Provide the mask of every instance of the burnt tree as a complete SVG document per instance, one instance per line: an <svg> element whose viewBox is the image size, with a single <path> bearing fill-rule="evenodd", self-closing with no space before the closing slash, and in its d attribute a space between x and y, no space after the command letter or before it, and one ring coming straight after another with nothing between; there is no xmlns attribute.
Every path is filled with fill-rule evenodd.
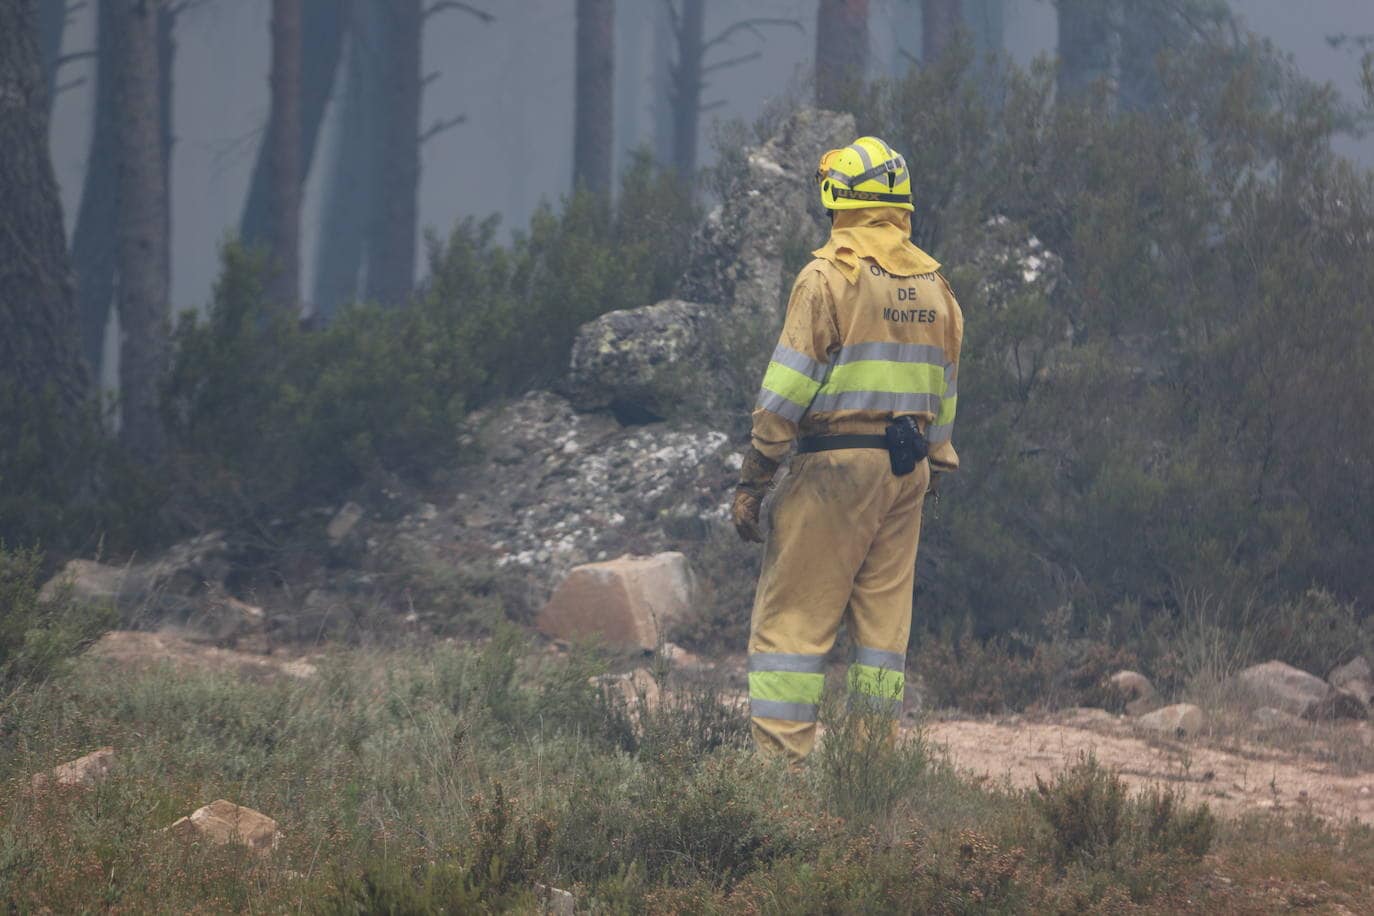
<svg viewBox="0 0 1374 916"><path fill-rule="evenodd" d="M669 142L656 144L668 150L673 167L682 176L691 177L696 171L700 117L702 112L721 106L722 100L704 104L702 100L711 73L727 69L758 59L762 55L758 50L714 61L709 60L711 53L730 44L737 35L749 34L762 41L764 27L785 26L801 29L801 24L795 20L778 18L748 18L735 21L707 39L705 29L705 0L662 0L666 19L666 32L672 51L666 74L666 99L669 116L658 122L671 128Z"/></svg>
<svg viewBox="0 0 1374 916"><path fill-rule="evenodd" d="M609 196L611 188L614 142L613 130L614 62L614 0L576 0L576 59L573 179L574 188L584 188L597 194Z"/></svg>
<svg viewBox="0 0 1374 916"><path fill-rule="evenodd" d="M820 0L817 11L815 63L816 103L819 108L841 109L865 79L868 61L868 26L869 0Z"/></svg>

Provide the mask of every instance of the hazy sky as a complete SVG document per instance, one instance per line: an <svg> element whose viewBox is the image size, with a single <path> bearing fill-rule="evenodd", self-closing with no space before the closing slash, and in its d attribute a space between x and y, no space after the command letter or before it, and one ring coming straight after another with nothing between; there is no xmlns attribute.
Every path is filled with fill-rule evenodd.
<svg viewBox="0 0 1374 916"><path fill-rule="evenodd" d="M422 149L421 226L444 232L460 217L502 212L507 226L523 227L534 205L566 193L571 178L574 0L473 0L499 16L490 26L456 13L435 17L425 36L423 69L442 73L423 98L424 122L465 112L468 122L435 138ZM218 244L235 230L268 108L270 0L211 0L186 14L179 30L175 78L173 186L173 305L177 310L204 306L217 270ZM804 97L814 46L815 0L710 0L707 34L744 15L796 19L806 29L773 28L762 42L745 34L726 50L732 56L759 50L763 57L718 75L705 100L725 103L708 118L756 117L769 100L791 92ZM1233 4L1252 28L1295 56L1303 71L1358 99L1359 77L1356 57L1329 47L1325 39L1333 33L1374 34L1374 0L1237 0ZM60 95L53 117L53 153L69 225L76 212L89 135L91 88L89 82ZM617 99L618 126L625 147L652 137L649 72L656 50L649 42L620 42L617 66L639 75L640 98ZM1047 0L1006 0L1006 39L1013 58L1024 63L1054 48L1056 15ZM326 172L318 158L306 194L303 245L306 293L318 231L319 180ZM883 27L893 5L913 0L873 0L875 68L892 55L893 39ZM77 13L63 44L68 53L93 44L92 3ZM1340 141L1341 152L1374 166L1374 138ZM655 0L618 0L620 16L645 16ZM323 155L337 138L332 124L326 122ZM82 63L63 72L65 81L87 74ZM702 155L709 160L710 144L703 138Z"/></svg>

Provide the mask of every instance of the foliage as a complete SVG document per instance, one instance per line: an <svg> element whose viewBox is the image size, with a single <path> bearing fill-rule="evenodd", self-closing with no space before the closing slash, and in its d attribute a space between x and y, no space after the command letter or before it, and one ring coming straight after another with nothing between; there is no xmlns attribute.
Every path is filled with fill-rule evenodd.
<svg viewBox="0 0 1374 916"><path fill-rule="evenodd" d="M661 705L630 704L634 751L608 739L614 727L595 727L587 696L575 694L596 659L530 654L516 632L507 630L482 647L437 646L423 651L340 651L320 661L317 677L247 680L206 669L111 669L107 660L83 657L69 671L6 696L0 756L0 883L17 909L166 911L489 912L536 909L535 883L573 890L580 909L598 912L992 913L1178 911L1181 898L1206 911L1242 909L1213 875L1241 873L1257 895L1278 880L1318 890L1335 902L1362 899L1374 853L1367 828L1342 829L1273 815L1233 829L1165 790L1128 794L1113 775L1086 760L1027 794L964 778L923 743L848 742L861 736L833 714L819 757L795 769L741 749L739 740L697 742L700 689L668 672ZM179 817L221 796L277 818L283 837L269 860L231 847L183 846L163 828ZM29 788L30 775L105 744L116 748L118 764L107 780L93 789ZM110 694L111 670L117 670L122 689Z"/></svg>
<svg viewBox="0 0 1374 916"><path fill-rule="evenodd" d="M582 192L567 199L559 212L545 205L509 246L497 243L497 219L460 221L446 240L429 240L430 276L409 307L391 310L361 303L348 308L329 326L309 331L271 308L264 295L262 255L230 244L207 316L184 315L175 334L175 361L166 390L167 415L175 450L174 505L178 521L197 529L219 525L261 529L273 518L337 499L339 493L393 476L422 483L460 460L455 429L471 407L548 382L565 364L574 333L581 324L609 310L639 306L667 294L682 265L696 213L678 183L640 159L627 173L616 206Z"/></svg>
<svg viewBox="0 0 1374 916"><path fill-rule="evenodd" d="M53 595L41 596L38 584L43 560L36 550L8 550L0 541L0 694L25 682L41 681L59 672L67 659L84 649L115 624L116 616L111 607L91 607L72 600L69 589L59 588Z"/></svg>

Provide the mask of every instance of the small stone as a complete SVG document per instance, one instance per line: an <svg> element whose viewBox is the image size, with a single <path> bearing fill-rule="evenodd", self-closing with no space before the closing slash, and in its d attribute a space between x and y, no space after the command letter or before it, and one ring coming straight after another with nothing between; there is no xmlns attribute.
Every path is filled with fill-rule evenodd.
<svg viewBox="0 0 1374 916"><path fill-rule="evenodd" d="M698 656L672 643L664 643L662 650L663 656L670 662L673 667L686 670L698 670L711 667L709 663L704 661Z"/></svg>
<svg viewBox="0 0 1374 916"><path fill-rule="evenodd" d="M571 892L546 885L535 883L536 894L540 900L542 911L547 916L575 916L575 897Z"/></svg>
<svg viewBox="0 0 1374 916"><path fill-rule="evenodd" d="M347 538L364 516L365 512L362 507L351 501L344 504L329 523L326 528L326 533L331 543L338 544Z"/></svg>
<svg viewBox="0 0 1374 916"><path fill-rule="evenodd" d="M115 750L111 747L105 747L84 756L60 765L47 774L36 774L31 781L33 789L41 789L50 783L62 787L92 787L103 781L110 773L115 762Z"/></svg>
<svg viewBox="0 0 1374 916"><path fill-rule="evenodd" d="M265 856L275 848L280 836L277 821L257 811L222 799L217 800L174 822L168 829L174 835L189 843L203 840L213 845L239 844L247 847L259 855Z"/></svg>
<svg viewBox="0 0 1374 916"><path fill-rule="evenodd" d="M1156 732L1178 737L1192 737L1201 732L1204 726L1205 720L1202 710L1193 704L1175 704L1141 716L1137 721L1143 727Z"/></svg>
<svg viewBox="0 0 1374 916"><path fill-rule="evenodd" d="M603 675L589 679L589 683L600 686L610 695L616 695L632 709L637 709L642 701L645 707L651 709L657 706L661 692L658 684L651 672L642 667L630 673Z"/></svg>

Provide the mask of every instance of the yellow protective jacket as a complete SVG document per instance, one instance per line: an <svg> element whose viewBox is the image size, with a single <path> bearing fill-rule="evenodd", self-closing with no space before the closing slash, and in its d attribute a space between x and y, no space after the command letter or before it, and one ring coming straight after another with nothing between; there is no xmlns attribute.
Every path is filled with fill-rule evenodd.
<svg viewBox="0 0 1374 916"><path fill-rule="evenodd" d="M838 212L831 240L799 274L790 297L784 327L767 369L753 415L752 445L769 458L781 461L798 435L880 434L893 417L914 414L927 434L932 471L951 471L959 466L951 435L957 406L958 369L963 332L963 315L936 262L909 241L909 214L893 207Z"/></svg>

